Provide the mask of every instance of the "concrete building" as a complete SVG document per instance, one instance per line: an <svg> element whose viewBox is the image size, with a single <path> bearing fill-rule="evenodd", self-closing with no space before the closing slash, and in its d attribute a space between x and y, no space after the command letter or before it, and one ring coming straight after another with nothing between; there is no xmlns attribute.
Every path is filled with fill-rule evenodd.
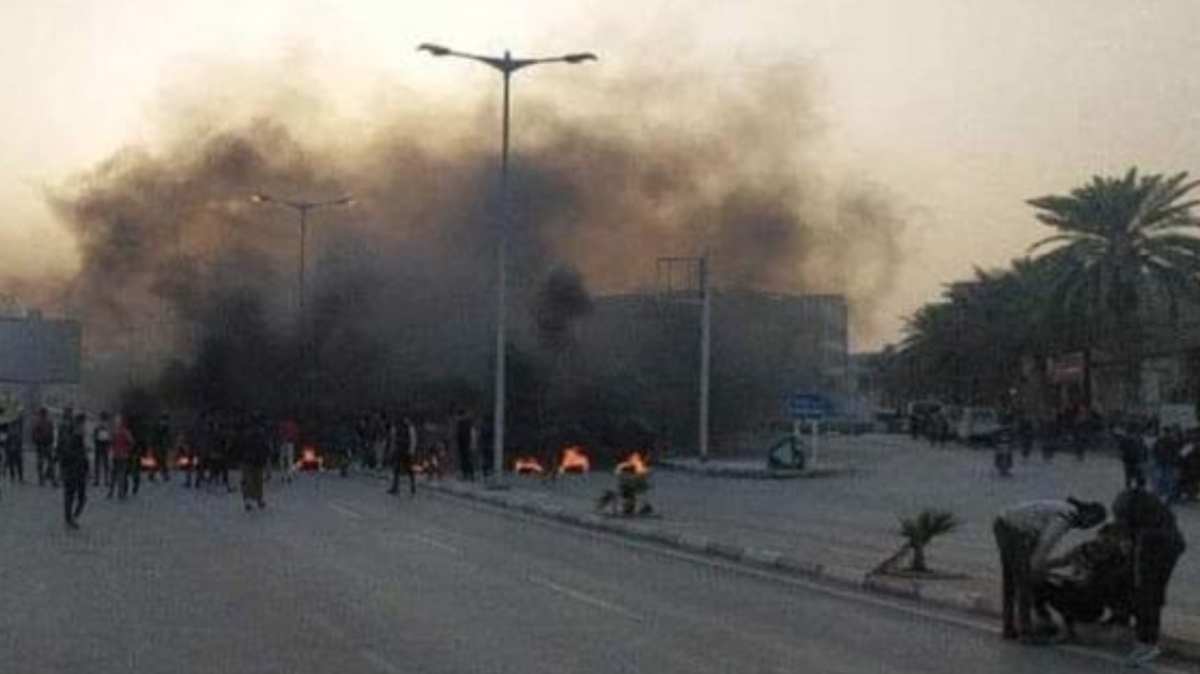
<svg viewBox="0 0 1200 674"><path fill-rule="evenodd" d="M842 400L849 391L848 304L841 295L792 295L740 290L715 291L712 299L711 396L711 424L715 444L720 444L720 436L742 432L786 417L786 398L795 391L817 392ZM575 327L584 372L629 378L633 390L643 397L648 413L677 444L694 444L699 392L701 309L700 303L645 294L594 297L594 310Z"/></svg>
<svg viewBox="0 0 1200 674"><path fill-rule="evenodd" d="M81 341L82 332L80 324L74 320L44 318L37 311L22 315L0 315L0 394L10 400L18 400L27 412L41 406L57 408L67 405L78 405L80 401Z"/></svg>

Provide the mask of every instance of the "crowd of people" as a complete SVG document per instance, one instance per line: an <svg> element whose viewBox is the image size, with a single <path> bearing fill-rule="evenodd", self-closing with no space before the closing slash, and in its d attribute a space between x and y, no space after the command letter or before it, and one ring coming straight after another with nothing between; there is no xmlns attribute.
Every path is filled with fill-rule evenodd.
<svg viewBox="0 0 1200 674"><path fill-rule="evenodd" d="M346 475L353 465L369 470L390 469L393 478L388 493L396 494L406 478L409 494L415 494L418 473L436 479L455 469L467 480L491 473L490 453L483 450L490 438L479 418L461 407L452 408L445 418L406 412L390 413L383 411L340 416L303 437L301 425L294 418L270 419L259 412L204 410L187 423L174 423L170 414L142 415L100 413L93 419L66 406L58 416L43 408L36 411L28 435L34 450L36 483L63 490L65 523L76 529L87 500L88 481L94 489L105 487L107 499L124 500L138 494L143 481L171 483L173 473L182 475L183 488L220 489L230 493L240 490L245 510L266 508L263 485L276 472L281 483L291 483L297 471L325 467ZM25 483L25 461L23 449L24 415L0 424L0 458L11 483ZM231 470L240 471L239 484L231 483ZM302 452L302 438L310 451Z"/></svg>

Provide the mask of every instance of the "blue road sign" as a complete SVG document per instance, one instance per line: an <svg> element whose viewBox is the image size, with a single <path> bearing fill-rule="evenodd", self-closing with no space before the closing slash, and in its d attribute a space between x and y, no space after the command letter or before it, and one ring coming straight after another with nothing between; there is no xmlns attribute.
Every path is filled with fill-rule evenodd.
<svg viewBox="0 0 1200 674"><path fill-rule="evenodd" d="M832 415L833 405L829 399L821 394L799 392L791 395L788 399L788 406L791 416L796 419L807 420L821 420Z"/></svg>

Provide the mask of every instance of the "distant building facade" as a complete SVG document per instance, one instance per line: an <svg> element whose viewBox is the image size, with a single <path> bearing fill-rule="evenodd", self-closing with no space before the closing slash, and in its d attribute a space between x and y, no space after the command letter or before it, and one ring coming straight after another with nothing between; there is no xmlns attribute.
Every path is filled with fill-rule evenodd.
<svg viewBox="0 0 1200 674"><path fill-rule="evenodd" d="M713 291L711 318L711 388L710 417L714 436L736 433L786 416L786 396L799 391L822 393L843 400L850 389L848 342L849 310L844 295L794 295L738 290ZM701 322L700 301L683 301L645 293L594 297L594 310L577 325L577 340L587 362L584 369L605 376L624 377L638 382L650 417L669 427L658 430L685 443L693 439L698 407Z"/></svg>
<svg viewBox="0 0 1200 674"><path fill-rule="evenodd" d="M79 404L80 387L82 328L75 320L43 318L38 312L30 312L26 315L0 315L0 394L7 398L18 400L26 412L44 406L55 408Z"/></svg>

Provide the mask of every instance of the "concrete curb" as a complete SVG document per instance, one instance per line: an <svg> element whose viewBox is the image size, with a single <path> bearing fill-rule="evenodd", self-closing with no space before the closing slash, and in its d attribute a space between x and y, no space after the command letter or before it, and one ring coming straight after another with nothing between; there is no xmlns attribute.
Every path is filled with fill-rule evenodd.
<svg viewBox="0 0 1200 674"><path fill-rule="evenodd" d="M574 512L556 504L536 502L505 491L491 492L443 482L439 483L423 483L423 487L441 493L523 512L587 529L606 532L655 543L693 553L804 578L817 580L882 596L899 598L982 617L999 619L1000 610L994 597L929 584L923 585L915 580L875 576L866 576L855 570L843 567L829 567L771 550L745 547L694 534L676 534L648 524L611 516ZM1191 662L1200 662L1200 642L1164 635L1160 643L1164 649L1177 658Z"/></svg>
<svg viewBox="0 0 1200 674"><path fill-rule="evenodd" d="M669 459L664 459L656 462L655 466L663 469L708 477L760 480L770 480L818 478L850 473L854 470L848 466L830 465L806 470L757 468L725 466L718 464L696 465Z"/></svg>

